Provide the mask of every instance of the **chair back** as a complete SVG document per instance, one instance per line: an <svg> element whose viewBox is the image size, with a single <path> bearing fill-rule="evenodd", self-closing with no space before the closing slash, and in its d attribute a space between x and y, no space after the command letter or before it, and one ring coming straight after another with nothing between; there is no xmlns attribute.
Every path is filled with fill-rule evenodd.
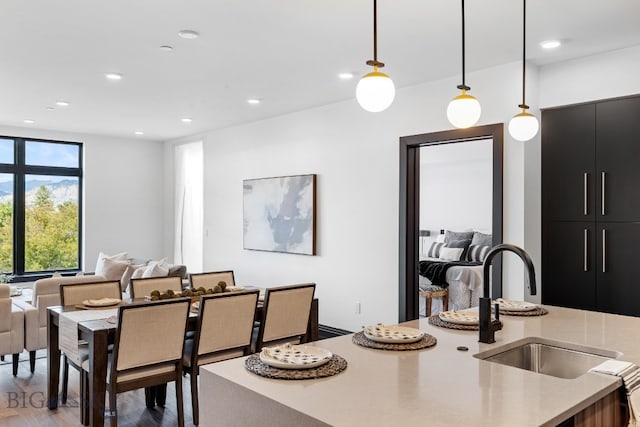
<svg viewBox="0 0 640 427"><path fill-rule="evenodd" d="M130 291L132 299L138 298L142 298L149 295L154 289L162 292L169 290L176 292L182 291L182 280L180 276L169 276L165 277L155 277L147 278L131 279Z"/></svg>
<svg viewBox="0 0 640 427"><path fill-rule="evenodd" d="M256 309L259 294L259 290L241 292L234 292L203 296L200 299L199 314L194 346L191 356L190 366L196 366L230 358L249 354Z"/></svg>
<svg viewBox="0 0 640 427"><path fill-rule="evenodd" d="M265 294L263 318L260 325L255 350L260 351L263 346L270 343L276 343L297 341L302 342L306 336L315 288L315 284L309 284L293 285L267 289Z"/></svg>
<svg viewBox="0 0 640 427"><path fill-rule="evenodd" d="M206 289L212 288L216 285L221 281L226 282L227 286L235 286L235 283L233 269L228 271L208 272L202 273L190 274L190 286L192 289L196 289L200 287L204 287Z"/></svg>
<svg viewBox="0 0 640 427"><path fill-rule="evenodd" d="M114 345L114 353L111 374L112 384L130 379L138 380L147 376L155 376L167 372L181 371L184 340L191 300L187 298L174 299L128 305L119 307L118 324Z"/></svg>
<svg viewBox="0 0 640 427"><path fill-rule="evenodd" d="M122 299L122 294L119 279L112 281L106 281L83 283L69 283L60 285L60 304L64 306L71 306L81 304L85 301L91 299L111 298Z"/></svg>

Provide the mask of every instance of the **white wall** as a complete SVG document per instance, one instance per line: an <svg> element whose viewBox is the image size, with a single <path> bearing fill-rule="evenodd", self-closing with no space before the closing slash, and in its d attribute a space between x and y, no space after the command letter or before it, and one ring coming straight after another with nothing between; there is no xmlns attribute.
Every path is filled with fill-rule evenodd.
<svg viewBox="0 0 640 427"><path fill-rule="evenodd" d="M205 270L234 269L238 283L266 286L315 281L320 302L320 323L352 330L374 322L396 322L398 318L398 282L399 136L451 129L446 117L446 105L456 94L457 77L398 90L394 104L386 112L375 114L364 112L354 99L245 125L215 131L167 143L165 152L167 164L174 144L203 138L205 161ZM314 257L242 250L242 179L307 173L318 173L318 255ZM518 111L521 65L514 63L470 74L468 79L483 107L482 124L505 122ZM523 178L524 160L522 144L505 137L505 241L523 245ZM517 265L513 268L505 267L506 283L515 288L522 287L522 268ZM355 315L355 301L362 303L362 315Z"/></svg>
<svg viewBox="0 0 640 427"><path fill-rule="evenodd" d="M157 166L163 164L163 145L159 142L42 130L27 128L0 126L0 135L79 142L83 142L84 168L83 218L84 222L84 269L89 272L94 270L99 250L108 253L128 251L131 256L157 258L165 256L162 231L165 223L163 204L165 193L163 168Z"/></svg>

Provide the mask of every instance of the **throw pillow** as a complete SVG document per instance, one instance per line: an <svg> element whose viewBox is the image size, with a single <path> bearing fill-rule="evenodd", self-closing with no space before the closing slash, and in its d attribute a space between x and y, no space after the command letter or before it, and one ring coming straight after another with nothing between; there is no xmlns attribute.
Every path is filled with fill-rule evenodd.
<svg viewBox="0 0 640 427"><path fill-rule="evenodd" d="M467 254L467 260L471 262L483 262L490 249L490 246L473 245L473 244L469 246Z"/></svg>
<svg viewBox="0 0 640 427"><path fill-rule="evenodd" d="M458 240L470 240L473 238L474 232L472 231L463 231L459 232L447 230L445 233L445 242L448 243L451 241Z"/></svg>
<svg viewBox="0 0 640 427"><path fill-rule="evenodd" d="M436 242L441 243L445 243L445 234L439 234L436 238Z"/></svg>
<svg viewBox="0 0 640 427"><path fill-rule="evenodd" d="M466 240L452 240L445 244L445 247L454 248L461 248L462 250L460 260L466 260L467 258L467 250L471 243L470 239Z"/></svg>
<svg viewBox="0 0 640 427"><path fill-rule="evenodd" d="M478 232L474 232L472 240L471 245L486 246L492 247L493 246L492 239L492 235L490 234L485 234Z"/></svg>
<svg viewBox="0 0 640 427"><path fill-rule="evenodd" d="M122 276L120 283L122 292L126 292L130 284L130 280L136 270L141 269L139 277L135 278L141 278L143 273L146 268L146 264L136 265L132 264L128 264Z"/></svg>
<svg viewBox="0 0 640 427"><path fill-rule="evenodd" d="M125 271L130 263L126 260L122 261L116 261L108 258L104 258L102 263L103 265L102 271L100 273L96 272L96 275L100 275L104 276L106 280L121 280Z"/></svg>
<svg viewBox="0 0 640 427"><path fill-rule="evenodd" d="M113 255L108 255L100 251L97 261L96 267L94 273L97 275L103 275L104 265L104 260L109 259L113 261L127 261L127 253L125 252Z"/></svg>
<svg viewBox="0 0 640 427"><path fill-rule="evenodd" d="M159 261L151 261L145 270L142 276L143 278L156 277L164 277L168 276L169 271L169 267L166 262L166 258Z"/></svg>
<svg viewBox="0 0 640 427"><path fill-rule="evenodd" d="M135 269L130 278L131 279L137 279L142 278L144 273L147 268L147 266L145 265Z"/></svg>
<svg viewBox="0 0 640 427"><path fill-rule="evenodd" d="M439 258L440 256L440 251L441 249L444 245L444 243L433 242L430 247L428 251L427 256L430 258Z"/></svg>
<svg viewBox="0 0 640 427"><path fill-rule="evenodd" d="M459 261L461 258L464 248L454 248L446 247L446 246L441 248L439 257L441 260L450 261Z"/></svg>

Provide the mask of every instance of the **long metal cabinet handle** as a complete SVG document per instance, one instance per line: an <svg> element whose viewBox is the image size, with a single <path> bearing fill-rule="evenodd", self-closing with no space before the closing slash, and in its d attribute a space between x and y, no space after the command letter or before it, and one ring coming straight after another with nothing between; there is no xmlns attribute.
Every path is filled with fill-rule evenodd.
<svg viewBox="0 0 640 427"><path fill-rule="evenodd" d="M602 188L601 195L602 200L601 201L601 215L605 217L605 204L606 196L605 198L606 186L606 172L602 170L601 177L601 184Z"/></svg>
<svg viewBox="0 0 640 427"><path fill-rule="evenodd" d="M584 194L584 207L583 211L585 216L589 215L588 214L588 174L586 171L584 174L583 186Z"/></svg>
<svg viewBox="0 0 640 427"><path fill-rule="evenodd" d="M588 230L584 228L584 242L583 246L584 252L584 272L588 272Z"/></svg>
<svg viewBox="0 0 640 427"><path fill-rule="evenodd" d="M606 229L603 228L602 233L602 272L605 273L606 271Z"/></svg>

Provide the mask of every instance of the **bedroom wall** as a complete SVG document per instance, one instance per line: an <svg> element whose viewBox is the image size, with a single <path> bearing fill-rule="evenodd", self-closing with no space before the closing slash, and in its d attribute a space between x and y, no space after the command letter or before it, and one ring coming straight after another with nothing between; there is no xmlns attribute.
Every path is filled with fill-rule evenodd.
<svg viewBox="0 0 640 427"><path fill-rule="evenodd" d="M28 128L0 126L0 135L38 138L67 141L82 142L84 147L84 210L83 214L84 224L83 260L85 271L94 271L99 251L114 253L126 251L133 256L159 258L166 255L163 251L163 237L162 231L165 223L163 205L165 189L163 168L157 166L163 163L163 145L159 142L136 139L124 139L112 137L43 130Z"/></svg>
<svg viewBox="0 0 640 427"><path fill-rule="evenodd" d="M434 82L398 89L394 104L385 113L373 114L363 111L354 99L252 123L167 142L164 162L171 164L173 145L194 140L204 140L205 184L205 222L204 266L206 270L235 269L238 283L268 286L305 282L317 282L317 295L320 299L320 323L355 330L366 324L378 322L396 322L398 318L398 140L400 136L450 129L446 116L446 105L456 93L457 77ZM314 257L242 250L242 179L315 173L318 177L317 247L318 255ZM507 122L517 111L521 71L519 62L468 74L468 79L484 108L480 124ZM523 245L524 184L522 174L524 167L524 145L507 137L505 141L505 241ZM515 263L505 267L506 284L514 289L523 288L523 269ZM355 302L361 302L361 315L355 313ZM165 231L170 237L171 221L166 224ZM528 87L533 90L536 82L532 79ZM170 248L173 242L169 238L166 243ZM167 166L167 180L172 172Z"/></svg>

